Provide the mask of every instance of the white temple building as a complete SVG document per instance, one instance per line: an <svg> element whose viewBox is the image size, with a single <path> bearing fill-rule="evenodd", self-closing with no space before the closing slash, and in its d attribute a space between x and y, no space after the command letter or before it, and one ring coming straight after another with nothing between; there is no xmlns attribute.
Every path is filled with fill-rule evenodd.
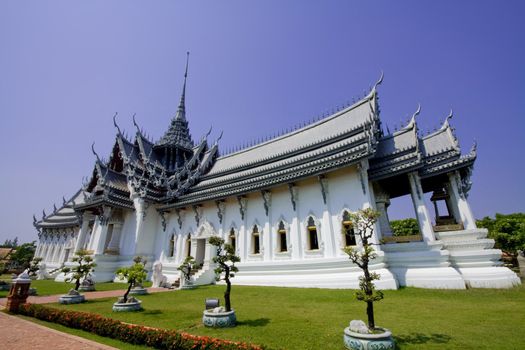
<svg viewBox="0 0 525 350"><path fill-rule="evenodd" d="M189 132L185 103L187 68L180 103L165 135L155 142L145 137L138 126L135 138L131 141L122 134L115 120L116 138L108 162L96 157L92 175L81 189L52 213L34 221L39 239L36 255L42 257L49 274L62 281L65 277L58 272L61 266L70 264L75 251L86 248L97 264L93 278L97 281L114 281L116 268L130 264L134 256L141 255L149 261L148 268L157 260L162 262L164 274L171 283L180 277L177 268L188 255L194 256L200 267L193 277L196 284L214 284L213 247L207 243L210 236L217 235L234 245L241 260L234 283L244 285L338 288L357 288L360 269L352 265L342 248L348 245L361 245L353 234L349 213L371 206L381 212L374 238L378 255L370 267L382 277L376 284L380 289L395 289L402 285L429 288L507 288L521 283L519 277L500 263L501 251L493 248L494 240L486 238L487 230L478 228L466 197L472 184L469 179L476 156L476 147L463 156L447 116L440 130L422 137L419 132L416 119L419 109L404 128L393 133L382 132L377 88L382 78L365 97L329 116L290 132L229 154L219 153L220 138L209 144L208 134L195 143ZM406 195L411 196L421 235L403 238L392 237L387 211L391 199ZM436 212L434 223L424 199L425 193L431 193ZM444 201L448 213L438 213L438 201Z"/></svg>

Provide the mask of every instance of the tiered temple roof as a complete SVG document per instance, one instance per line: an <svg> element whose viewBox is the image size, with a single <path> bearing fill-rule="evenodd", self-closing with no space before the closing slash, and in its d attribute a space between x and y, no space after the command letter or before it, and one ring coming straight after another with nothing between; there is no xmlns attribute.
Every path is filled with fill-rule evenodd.
<svg viewBox="0 0 525 350"><path fill-rule="evenodd" d="M35 228L40 231L51 229L59 229L75 227L80 225L80 220L74 208L84 203L84 194L82 190L79 190L68 200L63 199L63 205L58 209L55 205L52 213L48 214L44 212L41 220L37 220L35 216L33 218Z"/></svg>
<svg viewBox="0 0 525 350"><path fill-rule="evenodd" d="M137 131L133 141L127 139L121 132L114 116L114 122L117 132L116 139L109 161L103 163L93 149L97 158L91 178L84 186L85 195L78 203L73 201L70 207L63 208L72 224L75 217L74 211L100 211L103 205L121 208L133 209L132 196L139 196L145 200L159 204L159 211L165 211L210 200L219 200L294 182L304 178L323 174L368 159L370 166L368 171L370 180L381 181L415 171L423 178L470 167L476 158L475 148L468 154L462 157L457 140L449 123L450 115L439 130L423 137L419 136L416 119L420 109L413 115L407 126L392 134L384 135L381 129L377 89L382 80L378 81L369 94L354 104L335 113L328 117L283 135L231 154L219 156L218 143L222 135L210 146L207 141L210 131L196 145L192 140L186 118L185 98L187 71L187 65L182 92L176 115L172 120L168 130L156 143L145 137L133 118ZM47 217L37 225L58 224L60 215L56 219Z"/></svg>

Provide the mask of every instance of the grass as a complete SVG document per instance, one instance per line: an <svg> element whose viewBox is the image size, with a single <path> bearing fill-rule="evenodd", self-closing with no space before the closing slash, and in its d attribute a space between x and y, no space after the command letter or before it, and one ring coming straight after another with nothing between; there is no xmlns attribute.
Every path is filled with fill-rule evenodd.
<svg viewBox="0 0 525 350"><path fill-rule="evenodd" d="M36 288L39 296L62 294L67 293L70 289L74 287L74 284L61 282L56 282L52 280L34 280L30 283L32 288ZM95 287L97 291L118 290L124 290L127 288L127 284L121 283L105 282L103 283L96 283ZM2 275L1 274L0 279L10 282L12 276ZM0 291L0 298L7 297L9 291ZM145 282L143 286L147 287L151 286L151 282ZM82 292L85 293L90 293L88 292Z"/></svg>
<svg viewBox="0 0 525 350"><path fill-rule="evenodd" d="M127 322L155 327L176 329L199 335L205 335L266 345L273 348L300 349L342 349L342 332L352 318L366 320L365 303L354 300L352 290L307 289L237 286L233 288L232 301L239 322L237 327L230 329L211 329L203 327L201 321L205 298L212 297L222 298L224 286L204 286L197 289L154 294L138 297L143 301L144 311L133 313L112 313L111 308L114 298L94 300L78 305L52 305L53 307L72 309L100 314ZM429 290L413 288L405 288L395 291L385 291L385 299L375 304L377 325L391 329L396 339L399 349L482 349L521 348L525 342L525 333L519 330L525 322L525 287L521 286L507 290L480 289L470 290Z"/></svg>

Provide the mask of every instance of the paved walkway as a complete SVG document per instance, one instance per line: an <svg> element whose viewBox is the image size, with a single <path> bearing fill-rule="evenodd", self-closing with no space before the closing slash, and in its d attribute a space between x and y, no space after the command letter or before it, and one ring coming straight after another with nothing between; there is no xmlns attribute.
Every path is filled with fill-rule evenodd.
<svg viewBox="0 0 525 350"><path fill-rule="evenodd" d="M110 291L103 291L83 292L83 294L87 300L97 299L111 297L118 297L123 295L124 291L122 290L112 290ZM37 304L55 303L58 302L58 298L63 294L58 295L44 296L32 296L28 297L27 301L28 303ZM151 293L165 292L172 291L172 289L160 288L147 288L148 292ZM5 306L8 298L0 298L0 305Z"/></svg>
<svg viewBox="0 0 525 350"><path fill-rule="evenodd" d="M0 311L0 340L1 348L7 350L21 349L42 350L46 350L50 349L57 350L67 350L71 349L80 350L88 350L93 349L110 350L115 348L101 344L76 336L54 330L14 316L9 315Z"/></svg>
<svg viewBox="0 0 525 350"><path fill-rule="evenodd" d="M110 350L115 348L101 344L76 336L60 332L2 312L0 312L0 349L4 350L20 349L43 350L53 349L54 350L67 350L71 349L80 350L89 350L93 349ZM114 290L110 291L103 291L87 292L83 293L87 299L93 299L111 297L117 297L123 294L123 290ZM52 303L57 302L60 295L54 295L50 296L33 296L28 298L28 302L37 304ZM170 291L170 289L160 288L148 288L148 292L153 293ZM0 298L0 310L5 306L6 298Z"/></svg>

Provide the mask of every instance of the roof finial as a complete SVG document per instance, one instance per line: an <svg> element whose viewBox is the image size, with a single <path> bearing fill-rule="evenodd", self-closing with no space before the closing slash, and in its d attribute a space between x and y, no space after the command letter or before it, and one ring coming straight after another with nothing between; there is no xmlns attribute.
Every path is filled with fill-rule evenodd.
<svg viewBox="0 0 525 350"><path fill-rule="evenodd" d="M64 196L62 197L63 205L64 207L66 204L66 200Z"/></svg>
<svg viewBox="0 0 525 350"><path fill-rule="evenodd" d="M384 73L381 69L381 75L379 79L374 85L372 89L372 91L375 91L378 85L379 86L383 81L384 77Z"/></svg>
<svg viewBox="0 0 525 350"><path fill-rule="evenodd" d="M179 104L175 118L176 119L180 119L185 120L185 94L187 77L189 62L189 50L187 53L187 58L185 71L184 78L183 88Z"/></svg>
<svg viewBox="0 0 525 350"><path fill-rule="evenodd" d="M448 120L452 119L453 115L453 109L451 108L448 117L447 115L447 120Z"/></svg>
<svg viewBox="0 0 525 350"><path fill-rule="evenodd" d="M414 114L413 114L411 119L410 122L411 123L415 123L415 118L420 114L421 110L421 105L422 104L418 103L418 107Z"/></svg>
<svg viewBox="0 0 525 350"><path fill-rule="evenodd" d="M115 127L117 128L119 135L122 135L122 133L119 127L116 122L116 118L118 114L118 112L116 112L113 117L113 122Z"/></svg>
<svg viewBox="0 0 525 350"><path fill-rule="evenodd" d="M137 130L137 133L142 134L141 130L140 129L140 128L136 122L135 115L136 117L136 113L134 113L132 117L133 123Z"/></svg>
<svg viewBox="0 0 525 350"><path fill-rule="evenodd" d="M95 142L93 142L91 148L91 149L93 153L96 157L98 162L101 162L99 155L97 154L94 148Z"/></svg>

